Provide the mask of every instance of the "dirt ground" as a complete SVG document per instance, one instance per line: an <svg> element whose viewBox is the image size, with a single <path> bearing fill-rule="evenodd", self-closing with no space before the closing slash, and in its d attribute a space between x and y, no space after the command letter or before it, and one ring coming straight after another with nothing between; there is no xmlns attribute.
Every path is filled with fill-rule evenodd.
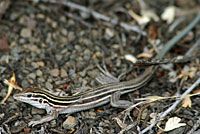
<svg viewBox="0 0 200 134"><path fill-rule="evenodd" d="M94 79L102 72L98 69L97 65L103 66L105 64L107 69L113 76L117 77L122 75L120 81L124 81L136 78L149 66L144 65L136 66L126 59L128 55L140 59L154 59L167 42L178 34L192 22L200 11L200 0L162 0L147 1L129 0L125 1L103 0L76 0L72 2L64 0L19 0L13 1L5 0L0 2L0 101L6 96L9 87L4 83L4 79L9 80L15 73L17 85L22 88L33 87L44 89L50 89L56 91L62 91L69 94L82 87L95 87L101 85ZM0 104L0 133L6 134L9 133L46 133L105 134L125 133L130 134L136 134L142 131L159 118L160 114L166 111L179 98L174 96L182 95L187 89L191 87L200 76L200 46L197 46L189 56L194 56L189 62L159 65L158 69L153 76L152 80L148 82L145 86L133 92L121 96L121 99L130 101L137 103L136 98L144 98L150 96L169 97L164 99L158 99L157 101L139 105L130 112L131 119L127 117L124 123L123 120L125 116L124 109L119 108L115 108L108 104L76 113L59 115L55 120L31 127L27 124L32 120L39 120L47 114L44 109L38 109L28 104L15 100L13 96L18 90L14 89L10 96L5 102ZM200 89L200 85L197 85L190 94L196 94L191 97L187 97L176 107L160 121L145 133L161 134L163 133L172 134L183 134L190 133L196 134L200 133L199 123L200 121L200 98L198 94ZM199 44L200 34L200 22L193 29L189 31L185 37L179 40L173 48L166 54L164 58L171 59L179 56L183 56L193 47ZM171 119L175 120L171 122L172 126L167 131L166 124ZM164 17L164 11L168 14Z"/></svg>

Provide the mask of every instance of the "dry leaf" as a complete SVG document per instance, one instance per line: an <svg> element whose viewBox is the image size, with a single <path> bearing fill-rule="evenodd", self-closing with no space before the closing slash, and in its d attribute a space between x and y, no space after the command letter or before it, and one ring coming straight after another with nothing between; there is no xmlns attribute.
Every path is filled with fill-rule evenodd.
<svg viewBox="0 0 200 134"><path fill-rule="evenodd" d="M162 20L168 21L167 22L168 24L172 23L173 19L174 21L175 15L175 11L176 7L172 6L168 6L170 7L167 7L164 11L161 16Z"/></svg>
<svg viewBox="0 0 200 134"><path fill-rule="evenodd" d="M150 18L146 16L140 16L136 14L136 13L131 10L128 11L128 12L132 18L136 20L139 25L140 23L140 25L148 23L150 20Z"/></svg>
<svg viewBox="0 0 200 134"><path fill-rule="evenodd" d="M117 121L117 123L120 127L120 128L124 129L123 128L127 127L127 124L124 124L119 118L115 117L116 118L112 118Z"/></svg>
<svg viewBox="0 0 200 134"><path fill-rule="evenodd" d="M199 68L191 67L188 73L188 75L191 79L192 78L197 74L195 73L199 70L197 69Z"/></svg>
<svg viewBox="0 0 200 134"><path fill-rule="evenodd" d="M147 97L149 100L154 101L160 100L168 98L168 97L155 96L151 96Z"/></svg>
<svg viewBox="0 0 200 134"><path fill-rule="evenodd" d="M177 117L172 117L174 118L170 118L166 123L164 131L167 132L165 131L170 131L174 129L178 128L182 126L185 126L187 124L183 123L178 123L182 120L181 119Z"/></svg>
<svg viewBox="0 0 200 134"><path fill-rule="evenodd" d="M144 100L152 102L165 99L169 98L170 97L166 97L156 96L148 96L144 98L139 98L134 100L139 100L142 101L140 100L144 101Z"/></svg>
<svg viewBox="0 0 200 134"><path fill-rule="evenodd" d="M186 107L184 108L189 107L191 108L192 103L189 95L188 95L183 99L182 103L182 107Z"/></svg>
<svg viewBox="0 0 200 134"><path fill-rule="evenodd" d="M194 90L193 93L200 93L200 89L196 89L198 90Z"/></svg>
<svg viewBox="0 0 200 134"><path fill-rule="evenodd" d="M5 102L8 98L12 92L13 88L13 87L14 86L10 85L9 84L8 91L5 97L1 102L1 103L5 103ZM14 71L13 74L10 80L8 80L10 83L16 86L17 86L15 75Z"/></svg>
<svg viewBox="0 0 200 134"><path fill-rule="evenodd" d="M124 57L125 59L133 63L136 63L137 61L137 57L136 59L133 55L129 54L126 54Z"/></svg>
<svg viewBox="0 0 200 134"><path fill-rule="evenodd" d="M150 58L153 57L153 54L147 53L142 53L138 55L137 54L137 58L142 58L142 57L146 58Z"/></svg>
<svg viewBox="0 0 200 134"><path fill-rule="evenodd" d="M98 109L97 112L99 113L103 112L103 110Z"/></svg>
<svg viewBox="0 0 200 134"><path fill-rule="evenodd" d="M141 12L142 16L149 17L147 18L152 19L156 22L160 21L159 20L159 18L156 13L152 10L141 10Z"/></svg>
<svg viewBox="0 0 200 134"><path fill-rule="evenodd" d="M168 75L169 75L169 80L171 83L175 83L178 79L179 76L177 76L177 72L173 71L170 71Z"/></svg>
<svg viewBox="0 0 200 134"><path fill-rule="evenodd" d="M152 118L150 121L150 123L154 123L156 120L161 114L162 113L151 113L150 116L150 118ZM160 125L160 122L159 123Z"/></svg>
<svg viewBox="0 0 200 134"><path fill-rule="evenodd" d="M40 61L36 62L37 64L38 65L42 67L44 67L44 62Z"/></svg>

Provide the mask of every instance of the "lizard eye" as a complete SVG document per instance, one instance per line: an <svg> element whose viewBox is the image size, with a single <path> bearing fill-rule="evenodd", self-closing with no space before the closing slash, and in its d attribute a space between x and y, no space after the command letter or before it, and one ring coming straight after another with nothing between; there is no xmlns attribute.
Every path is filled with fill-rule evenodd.
<svg viewBox="0 0 200 134"><path fill-rule="evenodd" d="M41 99L39 99L39 103L42 103L44 101Z"/></svg>
<svg viewBox="0 0 200 134"><path fill-rule="evenodd" d="M27 96L28 98L32 97L32 94L28 94Z"/></svg>

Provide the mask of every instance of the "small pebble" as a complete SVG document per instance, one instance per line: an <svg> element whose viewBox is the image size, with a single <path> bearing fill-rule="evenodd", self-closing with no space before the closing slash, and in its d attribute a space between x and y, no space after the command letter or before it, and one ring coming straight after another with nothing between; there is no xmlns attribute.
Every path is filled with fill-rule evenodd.
<svg viewBox="0 0 200 134"><path fill-rule="evenodd" d="M145 120L147 118L148 114L148 110L146 108L142 113L141 119Z"/></svg>
<svg viewBox="0 0 200 134"><path fill-rule="evenodd" d="M56 127L57 125L57 124L56 120L52 120L51 122L50 120L50 124L52 128Z"/></svg>
<svg viewBox="0 0 200 134"><path fill-rule="evenodd" d="M24 44L26 42L24 38L21 38L18 40L19 44Z"/></svg>
<svg viewBox="0 0 200 134"><path fill-rule="evenodd" d="M90 118L95 119L96 117L96 113L92 111L90 111L89 114Z"/></svg>
<svg viewBox="0 0 200 134"><path fill-rule="evenodd" d="M45 86L47 89L53 89L53 85L51 83L47 82L46 81Z"/></svg>
<svg viewBox="0 0 200 134"><path fill-rule="evenodd" d="M54 81L50 78L46 81L52 83Z"/></svg>
<svg viewBox="0 0 200 134"><path fill-rule="evenodd" d="M108 29L107 27L105 32L108 39L113 37L114 35L114 31L109 28Z"/></svg>
<svg viewBox="0 0 200 134"><path fill-rule="evenodd" d="M41 54L41 52L40 48L39 48L35 45L29 45L29 47L27 48L31 49L29 50L37 53L37 54ZM32 54L34 54L33 52Z"/></svg>
<svg viewBox="0 0 200 134"><path fill-rule="evenodd" d="M45 79L43 78L39 78L37 79L38 83L44 83L45 81Z"/></svg>
<svg viewBox="0 0 200 134"><path fill-rule="evenodd" d="M65 16L61 16L59 20L64 23L66 23L66 17Z"/></svg>
<svg viewBox="0 0 200 134"><path fill-rule="evenodd" d="M40 120L41 119L43 115L36 114L32 116L34 117L32 119L36 120Z"/></svg>
<svg viewBox="0 0 200 134"><path fill-rule="evenodd" d="M79 72L79 74L81 77L85 77L86 73L86 71L81 71L83 72Z"/></svg>
<svg viewBox="0 0 200 134"><path fill-rule="evenodd" d="M67 31L66 29L62 29L61 32L64 36L66 36L68 32Z"/></svg>
<svg viewBox="0 0 200 134"><path fill-rule="evenodd" d="M55 77L58 77L59 73L59 70L57 69L52 69L50 72L51 75Z"/></svg>
<svg viewBox="0 0 200 134"><path fill-rule="evenodd" d="M10 128L10 132L13 134L14 133L18 133L24 129L27 125L26 124L23 120L19 121L15 124L15 125Z"/></svg>
<svg viewBox="0 0 200 134"><path fill-rule="evenodd" d="M85 38L84 40L83 38L83 43L87 45L87 46L91 46L92 44L91 40ZM86 48L86 50L87 50L87 49Z"/></svg>
<svg viewBox="0 0 200 134"><path fill-rule="evenodd" d="M32 33L31 29L27 28L23 28L20 33L21 36L25 38L29 38L32 37Z"/></svg>
<svg viewBox="0 0 200 134"><path fill-rule="evenodd" d="M21 84L23 88L28 87L29 87L29 84L27 80L22 80Z"/></svg>
<svg viewBox="0 0 200 134"><path fill-rule="evenodd" d="M19 107L17 104L17 103L12 103L12 105L9 105L9 109L18 109ZM10 96L9 98L11 98ZM14 98L13 101L14 102ZM15 101L16 101L16 100L15 99Z"/></svg>
<svg viewBox="0 0 200 134"><path fill-rule="evenodd" d="M95 70L89 71L86 73L92 78L96 78L98 75L99 74L97 69L93 69Z"/></svg>
<svg viewBox="0 0 200 134"><path fill-rule="evenodd" d="M75 70L73 69L69 69L69 75L71 75L75 74Z"/></svg>
<svg viewBox="0 0 200 134"><path fill-rule="evenodd" d="M63 123L63 128L66 129L70 129L75 127L78 122L77 119L72 116L68 116L67 118Z"/></svg>
<svg viewBox="0 0 200 134"><path fill-rule="evenodd" d="M91 53L89 49L86 49L84 52L84 57L83 57L85 61L89 60L91 57Z"/></svg>
<svg viewBox="0 0 200 134"><path fill-rule="evenodd" d="M41 77L43 73L42 72L41 70L37 70L36 73L37 76Z"/></svg>
<svg viewBox="0 0 200 134"><path fill-rule="evenodd" d="M94 39L98 39L99 38L99 34L98 30L92 30L92 34L90 35L92 35Z"/></svg>
<svg viewBox="0 0 200 134"><path fill-rule="evenodd" d="M34 80L30 79L26 80L31 84L35 83L34 82Z"/></svg>
<svg viewBox="0 0 200 134"><path fill-rule="evenodd" d="M18 22L20 23L18 24L26 25L27 20L27 16L22 16L20 17Z"/></svg>
<svg viewBox="0 0 200 134"><path fill-rule="evenodd" d="M36 18L43 19L45 18L45 15L40 13L36 15L38 17Z"/></svg>
<svg viewBox="0 0 200 134"><path fill-rule="evenodd" d="M57 22L55 22L53 21L51 25L52 25L53 28L57 28L57 24L58 26Z"/></svg>
<svg viewBox="0 0 200 134"><path fill-rule="evenodd" d="M3 113L0 114L0 119L4 119L2 118L6 115Z"/></svg>
<svg viewBox="0 0 200 134"><path fill-rule="evenodd" d="M68 21L68 25L74 25L75 24L74 20L70 19Z"/></svg>
<svg viewBox="0 0 200 134"><path fill-rule="evenodd" d="M178 128L177 128L168 132L168 134L184 134L185 127L183 126Z"/></svg>
<svg viewBox="0 0 200 134"><path fill-rule="evenodd" d="M9 57L8 55L3 55L0 57L0 61L3 62L7 62Z"/></svg>
<svg viewBox="0 0 200 134"><path fill-rule="evenodd" d="M42 67L44 67L44 62L42 61L40 61L36 63L38 64L38 65Z"/></svg>
<svg viewBox="0 0 200 134"><path fill-rule="evenodd" d="M61 60L63 56L61 55L56 54L58 55L55 56L57 61L61 61Z"/></svg>
<svg viewBox="0 0 200 134"><path fill-rule="evenodd" d="M74 46L70 44L65 47L70 51L72 51L74 48Z"/></svg>
<svg viewBox="0 0 200 134"><path fill-rule="evenodd" d="M85 86L87 85L88 81L84 79L82 81L82 85Z"/></svg>
<svg viewBox="0 0 200 134"><path fill-rule="evenodd" d="M31 132L31 128L27 127L25 128L24 129L25 134L26 133L30 133Z"/></svg>
<svg viewBox="0 0 200 134"><path fill-rule="evenodd" d="M64 82L62 81L55 81L55 82L56 85L60 85Z"/></svg>
<svg viewBox="0 0 200 134"><path fill-rule="evenodd" d="M10 19L13 21L17 19L20 15L20 13L18 12L12 12L11 16L10 14Z"/></svg>
<svg viewBox="0 0 200 134"><path fill-rule="evenodd" d="M36 21L32 19L28 19L27 24L28 28L33 29L36 27L37 22Z"/></svg>
<svg viewBox="0 0 200 134"><path fill-rule="evenodd" d="M45 110L44 109L40 109L33 107L32 106L31 113L32 114L34 115L39 114L45 114Z"/></svg>
<svg viewBox="0 0 200 134"><path fill-rule="evenodd" d="M75 45L75 49L78 51L82 50L81 49L81 46L79 45Z"/></svg>
<svg viewBox="0 0 200 134"><path fill-rule="evenodd" d="M67 72L63 69L61 69L61 77L63 78L68 76Z"/></svg>
<svg viewBox="0 0 200 134"><path fill-rule="evenodd" d="M35 79L36 78L36 74L35 73L31 73L26 77L33 79Z"/></svg>
<svg viewBox="0 0 200 134"><path fill-rule="evenodd" d="M13 55L16 55L14 56L18 55L19 55L19 54L22 50L22 49L19 45L12 48L12 50ZM16 58L16 57L15 56L15 58Z"/></svg>
<svg viewBox="0 0 200 134"><path fill-rule="evenodd" d="M31 66L35 69L39 67L39 65L37 63L33 62L32 61Z"/></svg>
<svg viewBox="0 0 200 134"><path fill-rule="evenodd" d="M8 44L7 39L6 38L2 38L1 40L0 38L0 51L7 51L9 47Z"/></svg>
<svg viewBox="0 0 200 134"><path fill-rule="evenodd" d="M68 37L69 41L73 41L75 39L75 35L74 32L70 31L68 34Z"/></svg>
<svg viewBox="0 0 200 134"><path fill-rule="evenodd" d="M193 134L200 134L200 129L197 130L192 133Z"/></svg>

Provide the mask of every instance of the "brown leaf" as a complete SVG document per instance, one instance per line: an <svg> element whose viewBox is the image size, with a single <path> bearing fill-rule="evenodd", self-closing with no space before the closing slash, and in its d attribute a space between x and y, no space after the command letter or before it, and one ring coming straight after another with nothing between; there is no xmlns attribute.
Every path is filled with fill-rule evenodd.
<svg viewBox="0 0 200 134"><path fill-rule="evenodd" d="M194 90L193 93L200 93L200 89L196 89L198 90Z"/></svg>
<svg viewBox="0 0 200 134"><path fill-rule="evenodd" d="M186 107L184 108L189 107L191 108L192 102L189 95L188 95L183 99L182 103L182 107Z"/></svg>
<svg viewBox="0 0 200 134"><path fill-rule="evenodd" d="M141 58L144 57L145 58L149 58L153 57L153 55L149 53L142 53L138 55L137 54L137 58Z"/></svg>

